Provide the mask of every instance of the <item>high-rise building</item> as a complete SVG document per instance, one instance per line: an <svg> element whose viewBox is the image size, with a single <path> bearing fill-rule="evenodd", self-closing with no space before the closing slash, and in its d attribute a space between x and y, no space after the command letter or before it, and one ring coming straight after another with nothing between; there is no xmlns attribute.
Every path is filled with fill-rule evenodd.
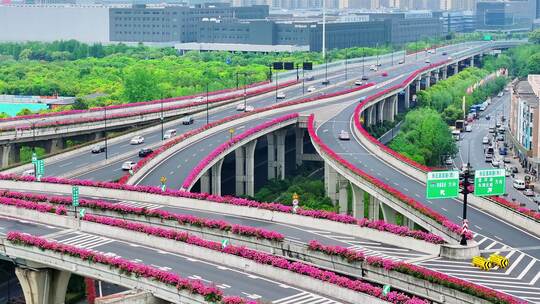
<svg viewBox="0 0 540 304"><path fill-rule="evenodd" d="M536 5L529 1L483 1L477 3L476 18L477 16L477 29L484 31L527 31L531 29L533 21L536 17L536 10L531 10L531 6Z"/></svg>

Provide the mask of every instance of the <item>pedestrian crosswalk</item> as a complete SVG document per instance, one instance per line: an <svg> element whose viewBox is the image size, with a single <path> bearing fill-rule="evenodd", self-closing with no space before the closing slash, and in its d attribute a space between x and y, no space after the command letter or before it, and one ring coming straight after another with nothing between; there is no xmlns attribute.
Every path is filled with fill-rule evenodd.
<svg viewBox="0 0 540 304"><path fill-rule="evenodd" d="M339 241L349 245L347 248L362 252L366 256L375 256L390 259L397 261L405 261L429 256L426 253L420 252L383 243L340 234L319 230L308 230L310 232L325 236L325 237Z"/></svg>
<svg viewBox="0 0 540 304"><path fill-rule="evenodd" d="M139 202L127 201L121 201L117 203L119 204L137 208L145 208L149 210L153 210L161 208L163 206L156 204Z"/></svg>
<svg viewBox="0 0 540 304"><path fill-rule="evenodd" d="M324 297L318 296L311 293L306 292L302 292L297 294L283 298L278 300L272 301L273 304L341 304L341 302L337 302Z"/></svg>
<svg viewBox="0 0 540 304"><path fill-rule="evenodd" d="M60 243L87 249L91 249L108 244L115 241L110 239L96 235L92 235L84 233L80 233L76 232L68 235L57 240Z"/></svg>
<svg viewBox="0 0 540 304"><path fill-rule="evenodd" d="M507 257L510 261L510 266L505 269L493 268L488 272L484 271L472 266L470 261L459 261L446 259L438 257L418 262L417 264L428 268L500 291L533 303L540 303L540 261L533 257L523 252L510 247L488 237L477 234L475 234L475 239L479 244L481 253L486 257L493 253L499 254Z"/></svg>

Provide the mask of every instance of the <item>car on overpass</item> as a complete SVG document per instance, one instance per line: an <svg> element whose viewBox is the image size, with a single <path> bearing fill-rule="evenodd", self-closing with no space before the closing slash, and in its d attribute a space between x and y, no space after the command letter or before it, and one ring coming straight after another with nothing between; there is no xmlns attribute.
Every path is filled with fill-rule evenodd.
<svg viewBox="0 0 540 304"><path fill-rule="evenodd" d="M163 139L169 139L175 136L176 136L177 132L175 129L170 129L166 131L165 131Z"/></svg>
<svg viewBox="0 0 540 304"><path fill-rule="evenodd" d="M153 150L149 148L145 148L141 149L138 153L138 156L141 157L145 157L149 155L153 152Z"/></svg>
<svg viewBox="0 0 540 304"><path fill-rule="evenodd" d="M245 112L250 112L254 111L254 107L253 106L249 106L249 105L245 107Z"/></svg>
<svg viewBox="0 0 540 304"><path fill-rule="evenodd" d="M134 137L130 140L130 144L135 145L141 144L144 143L144 137L140 136L136 136Z"/></svg>
<svg viewBox="0 0 540 304"><path fill-rule="evenodd" d="M236 107L236 110L239 111L243 111L245 110L245 106L242 102L240 105L239 103Z"/></svg>
<svg viewBox="0 0 540 304"><path fill-rule="evenodd" d="M400 64L404 64L405 62L406 61L402 59L397 63Z"/></svg>
<svg viewBox="0 0 540 304"><path fill-rule="evenodd" d="M350 136L349 132L345 131L346 130L341 130L341 131L338 137L339 137L340 140L350 140Z"/></svg>
<svg viewBox="0 0 540 304"><path fill-rule="evenodd" d="M366 75L363 75L361 79L362 80L366 81L367 80L370 78Z"/></svg>
<svg viewBox="0 0 540 304"><path fill-rule="evenodd" d="M183 117L181 121L183 125L188 125L193 124L194 120L195 119L191 116L186 116L184 117Z"/></svg>
<svg viewBox="0 0 540 304"><path fill-rule="evenodd" d="M431 63L431 60L429 58L425 60L425 63Z"/></svg>
<svg viewBox="0 0 540 304"><path fill-rule="evenodd" d="M133 169L133 168L136 164L135 162L131 161L127 161L123 163L121 168L123 169L121 170L129 170Z"/></svg>
<svg viewBox="0 0 540 304"><path fill-rule="evenodd" d="M107 147L103 144L96 144L98 145L94 145L91 150L92 153L98 153L105 152L106 148Z"/></svg>
<svg viewBox="0 0 540 304"><path fill-rule="evenodd" d="M285 99L286 97L285 93L283 92L278 92L276 96L277 99Z"/></svg>
<svg viewBox="0 0 540 304"><path fill-rule="evenodd" d="M358 86L363 85L363 81L361 80L355 80L354 84Z"/></svg>
<svg viewBox="0 0 540 304"><path fill-rule="evenodd" d="M383 72L381 75L381 76L386 77L388 76L388 73L387 72Z"/></svg>
<svg viewBox="0 0 540 304"><path fill-rule="evenodd" d="M311 92L310 93L315 91L316 90L315 86L310 86L307 88L307 92Z"/></svg>

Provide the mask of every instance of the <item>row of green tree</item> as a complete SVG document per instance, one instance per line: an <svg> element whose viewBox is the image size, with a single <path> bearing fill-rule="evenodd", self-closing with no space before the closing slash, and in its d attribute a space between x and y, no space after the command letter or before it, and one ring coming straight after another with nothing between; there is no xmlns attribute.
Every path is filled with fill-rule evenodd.
<svg viewBox="0 0 540 304"><path fill-rule="evenodd" d="M467 89L485 77L489 74L489 70L472 67L464 70L457 74L452 76L445 80L440 81L428 89L418 92L418 104L422 107L427 107L435 110L442 115L443 120L449 125L453 125L456 120L463 119L464 115L462 108L463 95L465 97L467 111L471 105L484 102L488 97L503 89L506 83L506 78L500 77L479 87L471 94L466 93Z"/></svg>

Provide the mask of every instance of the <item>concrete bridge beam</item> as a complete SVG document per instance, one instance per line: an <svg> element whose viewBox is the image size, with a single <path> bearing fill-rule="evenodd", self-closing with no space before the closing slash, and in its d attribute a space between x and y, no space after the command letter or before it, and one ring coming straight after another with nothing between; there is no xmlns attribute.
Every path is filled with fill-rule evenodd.
<svg viewBox="0 0 540 304"><path fill-rule="evenodd" d="M405 95L404 98L404 105L405 109L409 109L410 107L410 87L408 84L404 90Z"/></svg>
<svg viewBox="0 0 540 304"><path fill-rule="evenodd" d="M62 271L50 268L32 269L17 267L15 271L17 278L18 278L24 294L26 304L61 304L65 303L65 299L67 287L71 274L70 272Z"/></svg>
<svg viewBox="0 0 540 304"><path fill-rule="evenodd" d="M446 67L442 68L442 80L446 80L448 76L448 66L444 66Z"/></svg>

